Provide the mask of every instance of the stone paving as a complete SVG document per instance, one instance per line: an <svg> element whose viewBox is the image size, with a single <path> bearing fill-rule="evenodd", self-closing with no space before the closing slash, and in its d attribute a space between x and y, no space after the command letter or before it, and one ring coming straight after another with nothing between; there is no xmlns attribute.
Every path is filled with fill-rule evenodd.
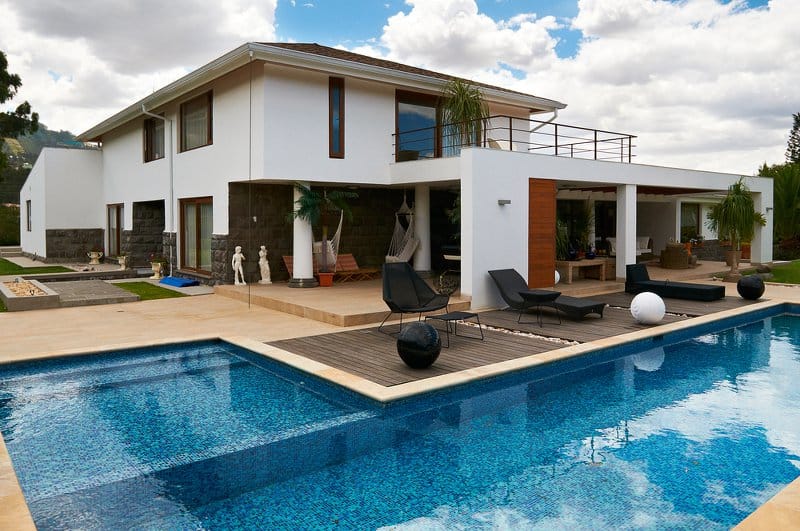
<svg viewBox="0 0 800 531"><path fill-rule="evenodd" d="M80 281L50 282L47 286L60 295L61 307L68 307L135 302L139 300L139 296L101 280L82 280Z"/></svg>

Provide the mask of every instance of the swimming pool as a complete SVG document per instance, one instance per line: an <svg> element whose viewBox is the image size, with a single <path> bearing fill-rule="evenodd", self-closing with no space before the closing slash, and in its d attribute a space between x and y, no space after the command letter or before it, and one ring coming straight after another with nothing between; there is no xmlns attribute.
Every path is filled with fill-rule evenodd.
<svg viewBox="0 0 800 531"><path fill-rule="evenodd" d="M223 342L206 342L67 359L15 364L0 368L0 427L34 519L40 529L68 527L97 528L377 528L388 526L415 528L729 528L800 474L800 391L795 380L800 371L800 318L784 314L718 331L707 325L697 336L674 344L656 339L486 381L382 406Z"/></svg>

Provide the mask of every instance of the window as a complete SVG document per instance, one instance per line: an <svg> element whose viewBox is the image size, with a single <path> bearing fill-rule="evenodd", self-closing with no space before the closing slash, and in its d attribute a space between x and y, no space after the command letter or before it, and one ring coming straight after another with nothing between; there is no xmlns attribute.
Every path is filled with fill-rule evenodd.
<svg viewBox="0 0 800 531"><path fill-rule="evenodd" d="M696 203L681 203L681 241L685 243L701 234L700 219L700 204Z"/></svg>
<svg viewBox="0 0 800 531"><path fill-rule="evenodd" d="M344 158L344 129L345 125L344 108L345 104L344 83L344 79L332 77L329 80L329 157L334 158Z"/></svg>
<svg viewBox="0 0 800 531"><path fill-rule="evenodd" d="M164 121L156 118L149 118L144 120L144 162L148 162L164 158L165 152Z"/></svg>
<svg viewBox="0 0 800 531"><path fill-rule="evenodd" d="M437 107L437 97L421 94L398 91L396 97L396 159L399 161L441 157L440 113Z"/></svg>
<svg viewBox="0 0 800 531"><path fill-rule="evenodd" d="M208 92L184 103L180 107L180 139L181 151L185 151L212 144L212 93Z"/></svg>
<svg viewBox="0 0 800 531"><path fill-rule="evenodd" d="M120 254L121 234L123 218L122 219L123 209L123 204L113 204L107 206L107 232L108 236L107 247L107 255L112 256L117 256Z"/></svg>
<svg viewBox="0 0 800 531"><path fill-rule="evenodd" d="M31 200L26 200L26 222L27 232L31 232L32 230L31 209Z"/></svg>
<svg viewBox="0 0 800 531"><path fill-rule="evenodd" d="M181 268L193 270L211 275L211 239L213 226L212 221L212 209L213 205L211 197L184 199L180 200L181 208Z"/></svg>

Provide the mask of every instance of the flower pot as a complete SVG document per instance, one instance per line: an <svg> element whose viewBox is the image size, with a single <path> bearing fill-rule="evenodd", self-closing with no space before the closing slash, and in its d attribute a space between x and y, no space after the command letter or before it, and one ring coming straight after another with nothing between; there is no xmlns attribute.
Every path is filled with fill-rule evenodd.
<svg viewBox="0 0 800 531"><path fill-rule="evenodd" d="M334 274L335 273L325 272L318 273L319 281L319 285L322 287L332 287Z"/></svg>
<svg viewBox="0 0 800 531"><path fill-rule="evenodd" d="M126 256L118 256L117 258L119 266L120 266L120 270L125 270L127 269L127 265L128 257Z"/></svg>
<svg viewBox="0 0 800 531"><path fill-rule="evenodd" d="M745 260L750 260L751 256L751 244L748 243L746 244L743 243L741 246L741 258Z"/></svg>
<svg viewBox="0 0 800 531"><path fill-rule="evenodd" d="M153 272L153 275L148 278L158 280L162 278L162 265L164 265L160 262L151 262L151 268Z"/></svg>
<svg viewBox="0 0 800 531"><path fill-rule="evenodd" d="M91 251L87 253L87 255L90 260L89 264L92 265L96 265L100 264L100 260L103 256L103 252L97 251Z"/></svg>

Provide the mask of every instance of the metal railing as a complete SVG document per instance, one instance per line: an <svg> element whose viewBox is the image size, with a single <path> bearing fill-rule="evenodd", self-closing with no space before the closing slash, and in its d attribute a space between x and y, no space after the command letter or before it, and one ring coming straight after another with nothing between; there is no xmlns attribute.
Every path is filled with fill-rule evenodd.
<svg viewBox="0 0 800 531"><path fill-rule="evenodd" d="M435 126L404 131L392 135L397 162L430 158L458 156L462 147L474 146L519 152L536 153L575 158L612 161L630 163L633 158L633 141L637 136L626 134L538 120L501 115L494 115L485 120L476 129L481 132L468 139L463 139L454 125Z"/></svg>

